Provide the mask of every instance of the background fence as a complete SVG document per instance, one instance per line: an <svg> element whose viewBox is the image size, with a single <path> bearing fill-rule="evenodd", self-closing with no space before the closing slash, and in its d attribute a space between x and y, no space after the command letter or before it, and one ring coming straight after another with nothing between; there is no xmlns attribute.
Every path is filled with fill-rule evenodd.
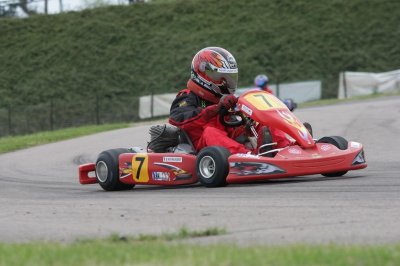
<svg viewBox="0 0 400 266"><path fill-rule="evenodd" d="M350 98L356 96L367 95L379 93L387 93L400 92L400 69L391 71L379 73L361 72L341 72L339 78L338 99Z"/></svg>
<svg viewBox="0 0 400 266"><path fill-rule="evenodd" d="M17 105L12 105L4 107L0 107L0 136L15 135L19 135L43 131L54 130L68 127L85 125L90 124L98 124L136 121L139 119L138 112L138 97L95 97L87 99L72 100L52 99L50 101L34 105L23 106Z"/></svg>
<svg viewBox="0 0 400 266"><path fill-rule="evenodd" d="M274 92L275 95L282 99L291 98L297 103L301 103L309 101L321 99L322 92L321 81L316 80L314 81L305 81L290 83L285 83L270 85L270 89ZM143 119L147 118L151 118L159 116L166 116L169 114L171 105L176 96L177 92L173 93L159 94L154 94L140 97L139 104L139 117ZM254 89L254 87L248 87L246 88L240 88L236 90L236 96L238 96L246 91L250 89Z"/></svg>

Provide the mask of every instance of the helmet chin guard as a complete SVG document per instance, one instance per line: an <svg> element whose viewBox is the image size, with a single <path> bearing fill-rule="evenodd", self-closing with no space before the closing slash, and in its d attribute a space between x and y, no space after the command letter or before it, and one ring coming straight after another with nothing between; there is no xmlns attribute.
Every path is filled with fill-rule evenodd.
<svg viewBox="0 0 400 266"><path fill-rule="evenodd" d="M195 82L193 80L189 79L187 83L187 88L201 98L209 102L216 103L218 103L221 96L214 93L213 94L211 90L206 90Z"/></svg>

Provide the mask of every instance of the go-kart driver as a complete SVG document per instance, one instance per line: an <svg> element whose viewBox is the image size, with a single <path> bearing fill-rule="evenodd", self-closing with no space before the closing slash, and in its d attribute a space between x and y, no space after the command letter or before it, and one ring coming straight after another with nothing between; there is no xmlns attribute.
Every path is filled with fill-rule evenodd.
<svg viewBox="0 0 400 266"><path fill-rule="evenodd" d="M241 126L237 128L225 128L218 119L218 113L222 107L228 110L237 104L237 98L233 95L237 86L238 78L238 70L236 61L230 52L222 48L216 47L208 47L201 50L194 56L191 66L191 77L188 81L187 88L180 91L171 105L169 121L172 124L184 130L189 136L196 150L198 151L207 146L222 146L228 149L232 154L239 153L246 153L250 152L257 155L257 149L247 147L238 141L246 132L245 126ZM269 129L263 125L256 128L259 136L257 146L270 142L277 142L276 148L287 147L291 143L283 132L276 129Z"/></svg>
<svg viewBox="0 0 400 266"><path fill-rule="evenodd" d="M260 74L255 77L254 82L255 86L262 90L267 92L273 94L273 91L269 88L268 83L269 85L269 79L267 75L263 74Z"/></svg>

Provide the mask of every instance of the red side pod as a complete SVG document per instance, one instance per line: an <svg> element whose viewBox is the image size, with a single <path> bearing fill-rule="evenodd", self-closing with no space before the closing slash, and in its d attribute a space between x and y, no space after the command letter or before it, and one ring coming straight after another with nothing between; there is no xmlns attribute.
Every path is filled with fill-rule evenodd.
<svg viewBox="0 0 400 266"><path fill-rule="evenodd" d="M188 154L168 153L124 153L119 156L119 162L120 182L128 184L159 185L170 185L172 186L177 185L192 184L198 181L196 173L196 156Z"/></svg>
<svg viewBox="0 0 400 266"><path fill-rule="evenodd" d="M80 184L84 185L85 184L93 184L98 183L97 179L94 175L94 177L90 177L88 173L95 172L95 163L88 163L79 166L79 180Z"/></svg>

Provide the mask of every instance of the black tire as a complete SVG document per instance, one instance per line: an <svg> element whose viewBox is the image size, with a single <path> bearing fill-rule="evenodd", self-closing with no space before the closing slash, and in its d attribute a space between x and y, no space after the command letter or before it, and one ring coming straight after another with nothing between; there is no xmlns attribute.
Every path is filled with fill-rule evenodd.
<svg viewBox="0 0 400 266"><path fill-rule="evenodd" d="M218 146L211 146L205 148L201 150L197 156L196 163L196 167L197 175L199 179L200 183L207 187L219 187L226 186L226 178L228 174L229 170L229 166L228 157L230 156L230 152L226 148Z"/></svg>
<svg viewBox="0 0 400 266"><path fill-rule="evenodd" d="M319 143L328 143L334 145L341 150L346 150L348 147L348 141L344 138L340 136L326 136L328 137L323 137L316 142Z"/></svg>
<svg viewBox="0 0 400 266"><path fill-rule="evenodd" d="M112 149L104 151L100 153L96 162L96 177L100 185L104 190L109 191L115 191L132 189L135 185L121 183L119 179L119 155L123 153L131 153L132 151L122 148L117 149Z"/></svg>
<svg viewBox="0 0 400 266"><path fill-rule="evenodd" d="M342 150L346 150L348 147L348 141L344 138L340 136L327 136L329 137L324 137L318 140L317 143L327 143L331 144L335 146L339 149ZM325 173L321 174L324 176L329 177L337 177L342 176L348 172L349 171L338 171L340 172Z"/></svg>

